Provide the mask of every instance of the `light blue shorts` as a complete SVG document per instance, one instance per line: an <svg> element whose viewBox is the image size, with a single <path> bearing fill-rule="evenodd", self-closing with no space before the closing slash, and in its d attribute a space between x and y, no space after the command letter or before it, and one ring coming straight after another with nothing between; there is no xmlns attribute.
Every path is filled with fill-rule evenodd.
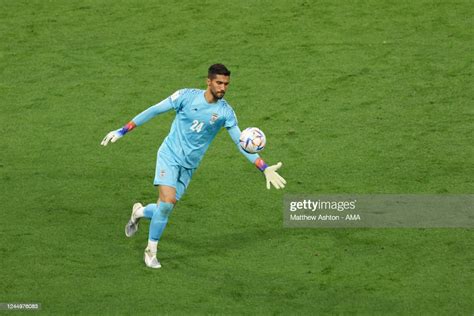
<svg viewBox="0 0 474 316"><path fill-rule="evenodd" d="M159 152L158 150L157 156L157 160L155 172L154 184L155 186L162 185L170 186L176 188L176 199L179 200L184 194L189 184L195 169L190 169L177 165L165 154Z"/></svg>

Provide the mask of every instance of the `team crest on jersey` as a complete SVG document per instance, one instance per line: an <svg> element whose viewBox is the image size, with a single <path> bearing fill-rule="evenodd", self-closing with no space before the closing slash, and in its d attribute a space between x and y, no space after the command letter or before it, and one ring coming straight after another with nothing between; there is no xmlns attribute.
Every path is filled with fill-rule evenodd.
<svg viewBox="0 0 474 316"><path fill-rule="evenodd" d="M211 117L210 122L209 122L211 125L215 123L219 117L217 113L213 113Z"/></svg>

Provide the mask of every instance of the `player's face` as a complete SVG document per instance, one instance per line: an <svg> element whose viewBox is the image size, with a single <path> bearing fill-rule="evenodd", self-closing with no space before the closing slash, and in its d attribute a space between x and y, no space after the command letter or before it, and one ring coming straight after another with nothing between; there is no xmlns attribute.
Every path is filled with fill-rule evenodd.
<svg viewBox="0 0 474 316"><path fill-rule="evenodd" d="M210 91L216 100L217 99L222 99L224 96L230 82L230 78L229 76L221 75L217 75L212 79L207 79L207 83Z"/></svg>

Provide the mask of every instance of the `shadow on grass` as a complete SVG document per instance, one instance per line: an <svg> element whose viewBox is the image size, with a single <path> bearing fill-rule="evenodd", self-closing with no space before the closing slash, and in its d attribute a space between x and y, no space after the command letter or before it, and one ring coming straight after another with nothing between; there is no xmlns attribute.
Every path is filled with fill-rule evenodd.
<svg viewBox="0 0 474 316"><path fill-rule="evenodd" d="M190 257L194 258L199 257L207 257L213 255L220 255L228 253L230 251L246 248L253 245L264 243L270 240L280 239L288 233L284 228L272 228L264 229L249 228L245 229L238 229L234 232L212 235L207 235L207 238L200 238L197 240L189 237L185 238L180 238L180 236L170 236L167 242L183 247L185 250L178 253L171 253L168 251L162 253L162 258L173 259L185 259Z"/></svg>

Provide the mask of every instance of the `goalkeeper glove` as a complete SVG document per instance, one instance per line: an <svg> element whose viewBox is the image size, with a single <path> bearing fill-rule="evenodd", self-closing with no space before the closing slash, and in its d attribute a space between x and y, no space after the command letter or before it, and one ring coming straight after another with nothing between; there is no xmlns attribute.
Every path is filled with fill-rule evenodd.
<svg viewBox="0 0 474 316"><path fill-rule="evenodd" d="M100 144L106 147L110 140L110 142L114 143L128 132L132 130L132 129L136 127L136 124L132 121L128 123L125 126L120 129L113 131L109 132L104 138Z"/></svg>
<svg viewBox="0 0 474 316"><path fill-rule="evenodd" d="M277 189L284 188L287 181L276 172L282 165L281 161L278 164L265 168L264 173L266 180L267 189L271 188L270 184L271 184Z"/></svg>
<svg viewBox="0 0 474 316"><path fill-rule="evenodd" d="M124 134L121 134L120 131L122 129L117 129L119 130L112 131L107 134L104 138L101 143L101 145L106 146L109 142L115 143L119 138L123 137Z"/></svg>

